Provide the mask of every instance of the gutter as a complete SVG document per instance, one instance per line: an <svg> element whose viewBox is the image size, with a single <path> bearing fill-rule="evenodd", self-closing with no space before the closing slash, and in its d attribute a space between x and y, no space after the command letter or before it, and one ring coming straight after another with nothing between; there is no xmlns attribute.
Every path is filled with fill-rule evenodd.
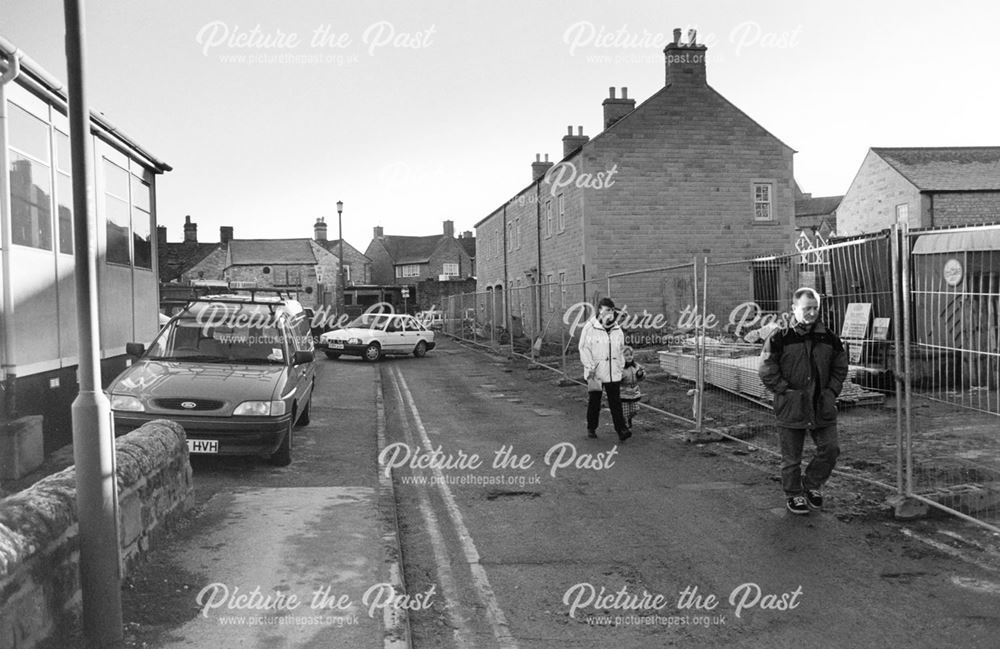
<svg viewBox="0 0 1000 649"><path fill-rule="evenodd" d="M5 79L7 72L18 69L10 79L19 78L21 83L50 103L54 105L63 113L68 115L68 92L66 86L29 57L12 43L0 35L0 55L7 59L8 70L4 74ZM136 154L158 174L174 170L170 165L158 159L101 114L91 110L89 110L90 131L127 155Z"/></svg>
<svg viewBox="0 0 1000 649"><path fill-rule="evenodd" d="M6 394L4 411L0 413L0 419L16 419L16 402L14 390L16 375L14 371L14 301L12 291L12 265L11 256L12 234L12 211L9 175L8 123L6 89L7 83L16 80L21 73L20 59L13 54L7 58L10 63L0 77L0 248L0 267L2 267L3 311L0 315L3 330L2 380L0 387Z"/></svg>

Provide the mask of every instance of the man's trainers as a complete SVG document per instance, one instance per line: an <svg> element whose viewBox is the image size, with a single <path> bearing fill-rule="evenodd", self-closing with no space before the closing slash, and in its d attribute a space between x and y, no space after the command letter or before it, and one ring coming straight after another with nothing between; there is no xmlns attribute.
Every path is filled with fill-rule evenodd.
<svg viewBox="0 0 1000 649"><path fill-rule="evenodd" d="M805 492L805 498L810 508L818 510L822 509L824 501L822 493L818 490L807 489Z"/></svg>
<svg viewBox="0 0 1000 649"><path fill-rule="evenodd" d="M796 515L808 515L810 510L805 497L801 495L797 495L788 498L786 502L786 506L789 512Z"/></svg>

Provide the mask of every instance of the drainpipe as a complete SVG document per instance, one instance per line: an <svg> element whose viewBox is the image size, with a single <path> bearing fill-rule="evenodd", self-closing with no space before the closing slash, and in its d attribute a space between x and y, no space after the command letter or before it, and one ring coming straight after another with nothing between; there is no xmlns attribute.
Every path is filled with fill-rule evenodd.
<svg viewBox="0 0 1000 649"><path fill-rule="evenodd" d="M17 406L15 393L14 350L14 302L12 292L11 246L12 242L12 212L9 177L9 168L8 129L6 87L8 83L13 81L20 75L20 58L21 54L19 50L7 51L0 48L0 53L7 59L7 68L0 77L0 240L2 267L3 312L0 316L3 332L2 387L6 393L5 412L0 413L0 418L16 419Z"/></svg>

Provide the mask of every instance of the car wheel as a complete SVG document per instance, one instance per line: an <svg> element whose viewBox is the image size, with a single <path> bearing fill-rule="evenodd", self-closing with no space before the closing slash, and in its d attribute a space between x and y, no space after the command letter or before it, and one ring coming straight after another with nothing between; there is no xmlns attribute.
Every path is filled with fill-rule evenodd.
<svg viewBox="0 0 1000 649"><path fill-rule="evenodd" d="M338 352L334 352L326 351L325 354L329 359L338 359L341 355L342 354Z"/></svg>
<svg viewBox="0 0 1000 649"><path fill-rule="evenodd" d="M366 348L364 354L365 361L376 362L382 358L382 351L380 345L375 342L371 342Z"/></svg>
<svg viewBox="0 0 1000 649"><path fill-rule="evenodd" d="M425 356L427 352L427 347L426 342L421 340L417 344L412 354L416 357L421 358Z"/></svg>
<svg viewBox="0 0 1000 649"><path fill-rule="evenodd" d="M291 450L293 426L293 421L290 421L285 435L279 447L269 458L269 463L275 466L283 467L288 466L291 462Z"/></svg>
<svg viewBox="0 0 1000 649"><path fill-rule="evenodd" d="M310 422L310 420L311 394L306 404L300 415L298 420L297 425L301 426L308 425Z"/></svg>

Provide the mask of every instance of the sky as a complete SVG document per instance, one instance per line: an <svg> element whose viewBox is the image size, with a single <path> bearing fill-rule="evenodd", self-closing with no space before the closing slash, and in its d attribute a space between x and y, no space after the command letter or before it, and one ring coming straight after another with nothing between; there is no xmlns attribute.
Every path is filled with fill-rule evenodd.
<svg viewBox="0 0 1000 649"><path fill-rule="evenodd" d="M180 241L185 214L198 224L199 241L218 241L219 226L233 225L236 238L310 237L316 217L326 217L330 239L337 236L336 201L343 201L344 240L364 251L377 225L390 235L436 235L448 219L458 233L469 229L530 182L530 165L538 152L558 161L567 125L594 137L602 127L602 102L611 86L626 87L639 104L664 86L664 48L676 27L698 30L698 41L707 45L707 83L794 150L795 176L802 190L817 196L844 194L869 147L999 145L1000 58L994 33L1000 11L994 3L958 0L946 2L713 2L558 0L460 1L224 0L92 0L86 4L86 69L89 104L173 170L157 179L158 223L168 227L168 241ZM56 0L0 0L0 33L58 79L66 79L62 3Z"/></svg>

